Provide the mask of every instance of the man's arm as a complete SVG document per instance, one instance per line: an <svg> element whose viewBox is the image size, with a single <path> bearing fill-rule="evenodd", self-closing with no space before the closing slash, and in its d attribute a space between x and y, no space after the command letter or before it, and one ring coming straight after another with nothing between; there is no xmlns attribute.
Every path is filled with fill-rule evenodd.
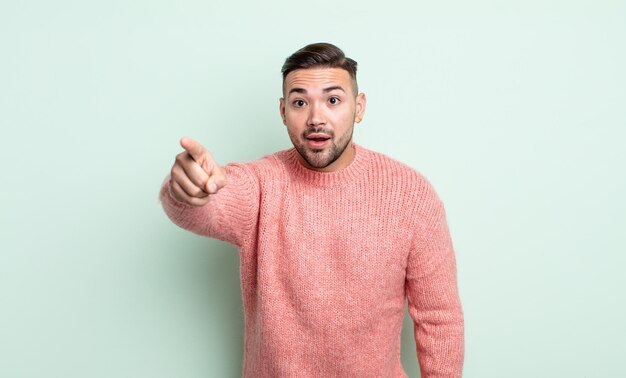
<svg viewBox="0 0 626 378"><path fill-rule="evenodd" d="M170 173L164 181L159 194L159 198L168 217L180 227L198 234L222 240L240 246L253 237L259 210L259 184L251 169L243 163L230 163L222 167L215 163L208 151L194 141L184 137L180 143L186 151L178 155Z"/></svg>
<svg viewBox="0 0 626 378"><path fill-rule="evenodd" d="M456 262L443 204L429 183L420 204L420 216L423 217L413 241L407 264L406 279L406 288L409 314L414 321L414 334L422 378L444 378L461 377L464 357L464 319L457 286Z"/></svg>

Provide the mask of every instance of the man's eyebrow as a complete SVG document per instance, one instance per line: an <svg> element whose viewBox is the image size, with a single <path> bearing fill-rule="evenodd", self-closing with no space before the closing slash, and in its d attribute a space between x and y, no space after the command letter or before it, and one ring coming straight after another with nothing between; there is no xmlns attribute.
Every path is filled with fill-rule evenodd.
<svg viewBox="0 0 626 378"><path fill-rule="evenodd" d="M292 93L298 93L305 94L308 92L303 88L295 87L291 89L288 94L289 96Z"/></svg>
<svg viewBox="0 0 626 378"><path fill-rule="evenodd" d="M323 92L326 93L336 90L340 90L344 92L346 91L340 86L332 86L323 89Z"/></svg>

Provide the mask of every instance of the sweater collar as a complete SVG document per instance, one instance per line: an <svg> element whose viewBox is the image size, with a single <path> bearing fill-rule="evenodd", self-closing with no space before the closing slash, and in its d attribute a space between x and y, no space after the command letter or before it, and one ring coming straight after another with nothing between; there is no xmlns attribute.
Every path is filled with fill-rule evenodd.
<svg viewBox="0 0 626 378"><path fill-rule="evenodd" d="M367 150L359 145L352 141L355 151L355 156L352 162L347 166L337 171L331 172L322 172L313 170L306 167L302 164L298 158L299 152L293 147L286 151L285 158L286 165L291 174L297 179L311 185L328 187L348 185L364 178L370 161L370 157Z"/></svg>

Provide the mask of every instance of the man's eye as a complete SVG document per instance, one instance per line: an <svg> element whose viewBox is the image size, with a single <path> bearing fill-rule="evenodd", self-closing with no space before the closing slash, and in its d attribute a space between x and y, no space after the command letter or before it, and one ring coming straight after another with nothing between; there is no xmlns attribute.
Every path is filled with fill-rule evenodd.
<svg viewBox="0 0 626 378"><path fill-rule="evenodd" d="M298 107L300 107L304 106L305 102L302 100L296 100L295 102L294 100L294 105Z"/></svg>
<svg viewBox="0 0 626 378"><path fill-rule="evenodd" d="M329 102L334 105L339 103L340 102L339 98L335 97L331 97L330 99L329 97Z"/></svg>

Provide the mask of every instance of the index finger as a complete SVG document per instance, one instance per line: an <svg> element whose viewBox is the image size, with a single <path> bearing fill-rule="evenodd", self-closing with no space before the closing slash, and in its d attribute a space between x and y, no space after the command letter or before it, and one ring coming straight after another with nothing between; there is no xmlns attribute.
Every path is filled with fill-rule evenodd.
<svg viewBox="0 0 626 378"><path fill-rule="evenodd" d="M182 148L186 150L189 154L198 164L202 164L206 156L206 151L203 146L194 140L188 137L184 137L180 139L180 144Z"/></svg>

